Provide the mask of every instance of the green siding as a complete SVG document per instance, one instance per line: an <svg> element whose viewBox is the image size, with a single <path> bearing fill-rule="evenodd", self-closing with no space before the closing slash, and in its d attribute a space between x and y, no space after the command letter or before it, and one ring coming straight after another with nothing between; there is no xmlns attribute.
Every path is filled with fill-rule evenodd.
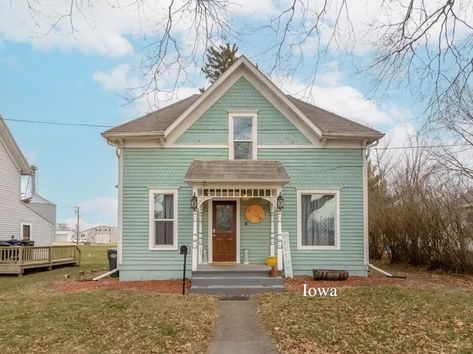
<svg viewBox="0 0 473 354"><path fill-rule="evenodd" d="M291 179L284 189L285 207L283 211L283 231L289 231L293 264L295 274L309 274L313 268L324 268L348 270L354 274L366 274L367 268L363 261L362 151L353 149L259 149L259 159L273 159L281 161L285 167ZM121 280L180 278L182 270L182 257L178 251L158 251L148 250L148 188L179 188L179 245L185 244L191 247L192 227L192 214L189 206L192 188L183 181L184 174L193 159L223 159L227 157L227 149L125 149L123 153L124 164L123 187L123 261L121 267ZM341 250L297 250L296 188L340 188L341 221L340 219ZM258 200L241 200L240 211L240 241L241 261L243 261L243 249L249 249L250 263L262 263L269 252L269 211L266 202L258 201L265 205L266 217L263 223L259 224L246 223L245 212L247 205ZM208 248L208 209L205 203L203 215L203 234L204 248ZM189 256L188 270L191 261Z"/></svg>
<svg viewBox="0 0 473 354"><path fill-rule="evenodd" d="M226 149L141 149L136 148L130 149L124 148L123 153L123 246L122 263L120 269L120 280L161 279L178 278L182 276L182 270L183 256L179 254L179 250L149 250L149 188L179 188L178 203L178 244L192 246L192 213L190 207L191 187L182 180L188 167L193 159L219 159L226 158L228 153ZM191 257L188 257L188 269L191 270Z"/></svg>
<svg viewBox="0 0 473 354"><path fill-rule="evenodd" d="M240 257L241 263L243 263L244 257L244 250L248 248L249 254L249 263L257 263L261 264L265 262L265 258L269 256L270 250L269 251L270 243L270 224L269 203L260 199L249 199L247 200L241 200L240 205ZM265 211L265 217L262 223L256 224L252 224L247 221L245 214L247 207L252 204L258 204L262 206Z"/></svg>
<svg viewBox="0 0 473 354"><path fill-rule="evenodd" d="M289 233L294 274L308 274L315 268L348 270L354 274L366 275L367 268L364 264L363 239L363 228L362 151L357 149L259 149L259 159L274 159L282 162L291 179L283 190L285 205L282 214L283 231ZM340 250L297 250L297 196L296 189L316 189L335 188L340 189Z"/></svg>
<svg viewBox="0 0 473 354"><path fill-rule="evenodd" d="M258 140L258 144L262 145L271 144L310 144L307 138L285 117L258 91L244 78L240 78L223 96L219 98L215 104L211 107L184 133L177 139L176 144L228 144L228 112L234 110L257 110Z"/></svg>

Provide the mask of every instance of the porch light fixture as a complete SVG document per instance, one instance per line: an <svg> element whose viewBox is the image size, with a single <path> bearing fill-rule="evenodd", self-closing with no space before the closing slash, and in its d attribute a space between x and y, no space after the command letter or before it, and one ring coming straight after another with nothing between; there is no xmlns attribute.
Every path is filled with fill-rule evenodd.
<svg viewBox="0 0 473 354"><path fill-rule="evenodd" d="M191 207L193 211L197 211L198 207L198 200L195 193L194 194L191 199Z"/></svg>
<svg viewBox="0 0 473 354"><path fill-rule="evenodd" d="M279 195L277 198L277 208L280 212L284 207L284 198L282 196L281 191Z"/></svg>

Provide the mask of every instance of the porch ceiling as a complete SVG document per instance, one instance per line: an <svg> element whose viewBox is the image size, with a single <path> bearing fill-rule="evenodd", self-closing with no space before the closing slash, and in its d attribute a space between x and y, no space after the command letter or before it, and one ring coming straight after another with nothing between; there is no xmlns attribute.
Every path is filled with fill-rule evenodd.
<svg viewBox="0 0 473 354"><path fill-rule="evenodd" d="M227 183L232 182L255 183L260 182L286 184L290 179L281 162L269 160L194 160L190 166L184 178L187 183Z"/></svg>

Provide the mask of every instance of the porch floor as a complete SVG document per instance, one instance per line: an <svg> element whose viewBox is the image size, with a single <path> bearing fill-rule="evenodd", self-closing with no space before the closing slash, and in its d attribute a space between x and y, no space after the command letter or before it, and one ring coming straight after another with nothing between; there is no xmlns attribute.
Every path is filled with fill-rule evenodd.
<svg viewBox="0 0 473 354"><path fill-rule="evenodd" d="M250 271L270 271L272 268L263 264L250 264L228 263L212 263L210 264L199 264L197 267L197 271L214 272L221 272L236 271L241 272Z"/></svg>

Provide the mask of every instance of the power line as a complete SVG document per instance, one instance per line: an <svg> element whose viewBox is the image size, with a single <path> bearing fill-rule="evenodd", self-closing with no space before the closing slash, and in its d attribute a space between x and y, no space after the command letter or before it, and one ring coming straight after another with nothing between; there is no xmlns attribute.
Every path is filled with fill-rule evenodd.
<svg viewBox="0 0 473 354"><path fill-rule="evenodd" d="M111 128L114 126L106 125L91 124L85 123L73 123L59 122L45 121L31 120L17 119L7 118L3 118L3 120L10 121L27 123L42 124L50 125L67 126L78 126L82 127L103 128Z"/></svg>
<svg viewBox="0 0 473 354"><path fill-rule="evenodd" d="M10 121L27 123L42 124L50 125L67 126L91 127L94 128L111 128L114 126L108 125L104 125L84 123L74 123L58 122L46 121L30 120L18 119L6 118L2 118L3 120ZM407 146L385 147L370 147L370 149L377 150L390 150L413 149L441 148L450 147L464 147L471 146L468 144L447 144L445 145L435 145L413 146Z"/></svg>
<svg viewBox="0 0 473 354"><path fill-rule="evenodd" d="M464 147L471 146L468 144L448 144L444 145L434 145L414 146L406 146L386 147L372 147L369 149L378 150L390 150L411 149L421 149L434 148L455 147Z"/></svg>

